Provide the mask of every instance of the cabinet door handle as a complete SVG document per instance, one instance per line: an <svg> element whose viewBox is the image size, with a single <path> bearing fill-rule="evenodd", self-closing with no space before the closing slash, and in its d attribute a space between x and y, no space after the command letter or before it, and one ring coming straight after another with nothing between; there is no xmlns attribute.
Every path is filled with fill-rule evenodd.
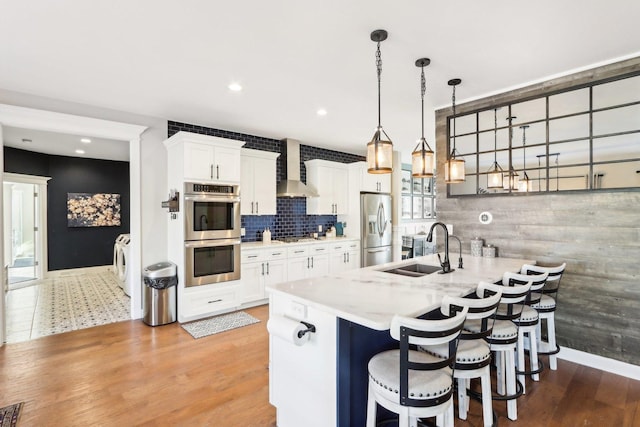
<svg viewBox="0 0 640 427"><path fill-rule="evenodd" d="M260 213L259 212L259 202L256 202L256 214Z"/></svg>
<svg viewBox="0 0 640 427"><path fill-rule="evenodd" d="M216 165L216 179L219 179L219 165Z"/></svg>
<svg viewBox="0 0 640 427"><path fill-rule="evenodd" d="M254 211L254 203L252 200L251 205L251 212L253 215Z"/></svg>
<svg viewBox="0 0 640 427"><path fill-rule="evenodd" d="M315 258L311 257L311 268L314 268L314 259Z"/></svg>
<svg viewBox="0 0 640 427"><path fill-rule="evenodd" d="M269 262L267 262L266 265L266 274L269 275Z"/></svg>
<svg viewBox="0 0 640 427"><path fill-rule="evenodd" d="M344 263L348 262L346 260L346 253L343 253L343 263Z"/></svg>
<svg viewBox="0 0 640 427"><path fill-rule="evenodd" d="M262 271L261 275L263 275L264 277L265 272L265 268L264 268L265 266L263 262L262 264Z"/></svg>
<svg viewBox="0 0 640 427"><path fill-rule="evenodd" d="M307 261L307 267L309 270L310 266L310 259L308 256Z"/></svg>
<svg viewBox="0 0 640 427"><path fill-rule="evenodd" d="M348 253L346 253L347 257L347 263L350 263L350 254Z"/></svg>
<svg viewBox="0 0 640 427"><path fill-rule="evenodd" d="M210 178L213 179L213 164L211 164L210 167Z"/></svg>

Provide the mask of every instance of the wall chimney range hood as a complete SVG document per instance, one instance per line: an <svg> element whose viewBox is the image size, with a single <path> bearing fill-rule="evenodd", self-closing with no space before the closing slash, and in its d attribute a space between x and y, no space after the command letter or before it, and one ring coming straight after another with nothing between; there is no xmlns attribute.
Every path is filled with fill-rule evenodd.
<svg viewBox="0 0 640 427"><path fill-rule="evenodd" d="M286 144L285 150L286 166L286 177L279 182L277 186L277 197L318 197L317 191L312 186L303 184L300 179L300 142L296 140L287 138L283 140Z"/></svg>

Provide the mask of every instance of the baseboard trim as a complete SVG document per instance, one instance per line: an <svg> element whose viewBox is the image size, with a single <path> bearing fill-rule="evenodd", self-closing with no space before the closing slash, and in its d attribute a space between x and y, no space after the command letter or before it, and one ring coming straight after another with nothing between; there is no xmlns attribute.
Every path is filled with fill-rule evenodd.
<svg viewBox="0 0 640 427"><path fill-rule="evenodd" d="M557 355L558 358L582 365L587 366L636 380L640 380L640 366L593 354L565 347L561 347L560 351Z"/></svg>
<svg viewBox="0 0 640 427"><path fill-rule="evenodd" d="M105 265L103 266L99 266L80 268L61 270L49 271L45 274L45 278L56 278L68 276L73 276L81 274L91 274L102 273L106 271L113 272L113 265Z"/></svg>

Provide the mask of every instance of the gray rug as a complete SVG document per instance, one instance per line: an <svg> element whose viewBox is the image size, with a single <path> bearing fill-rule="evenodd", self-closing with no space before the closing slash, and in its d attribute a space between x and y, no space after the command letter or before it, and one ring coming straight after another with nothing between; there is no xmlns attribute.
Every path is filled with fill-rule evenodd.
<svg viewBox="0 0 640 427"><path fill-rule="evenodd" d="M21 409L22 409L24 402L19 403L0 408L0 427L15 427L17 424Z"/></svg>
<svg viewBox="0 0 640 427"><path fill-rule="evenodd" d="M180 326L196 339L245 326L260 322L260 320L242 311L240 311L205 319L183 324Z"/></svg>

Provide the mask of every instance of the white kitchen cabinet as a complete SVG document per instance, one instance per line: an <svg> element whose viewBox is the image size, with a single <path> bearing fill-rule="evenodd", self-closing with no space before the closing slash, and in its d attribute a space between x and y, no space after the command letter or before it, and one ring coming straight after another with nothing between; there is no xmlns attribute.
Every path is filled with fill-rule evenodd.
<svg viewBox="0 0 640 427"><path fill-rule="evenodd" d="M310 245L297 245L288 249L287 272L287 280L290 281L326 275L329 273L329 247L325 244L314 244Z"/></svg>
<svg viewBox="0 0 640 427"><path fill-rule="evenodd" d="M217 284L207 285L184 289L179 298L178 319L181 323L190 321L209 316L213 313L232 310L240 304L240 300L241 288L238 281Z"/></svg>
<svg viewBox="0 0 640 427"><path fill-rule="evenodd" d="M368 174L366 162L358 162L358 167L360 171L360 191L382 193L391 193L391 174Z"/></svg>
<svg viewBox="0 0 640 427"><path fill-rule="evenodd" d="M331 274L335 274L352 269L360 267L360 243L357 241L346 241L344 242L337 242L330 245L330 255L329 270Z"/></svg>
<svg viewBox="0 0 640 427"><path fill-rule="evenodd" d="M285 248L270 248L264 249L242 250L241 276L242 290L243 291L242 300L245 304L265 299L265 285L287 282L287 271L286 252Z"/></svg>
<svg viewBox="0 0 640 427"><path fill-rule="evenodd" d="M182 191L182 182L187 181L221 183L240 183L240 149L245 143L241 141L181 131L164 141L168 151L169 167L169 187Z"/></svg>
<svg viewBox="0 0 640 427"><path fill-rule="evenodd" d="M275 215L277 210L276 201L276 159L281 154L267 151L245 149L241 149L241 215Z"/></svg>
<svg viewBox="0 0 640 427"><path fill-rule="evenodd" d="M348 214L348 179L349 175L347 165L340 163L314 159L305 162L306 169L307 183L312 186L317 190L319 196L315 197L307 198L307 214L324 215Z"/></svg>

